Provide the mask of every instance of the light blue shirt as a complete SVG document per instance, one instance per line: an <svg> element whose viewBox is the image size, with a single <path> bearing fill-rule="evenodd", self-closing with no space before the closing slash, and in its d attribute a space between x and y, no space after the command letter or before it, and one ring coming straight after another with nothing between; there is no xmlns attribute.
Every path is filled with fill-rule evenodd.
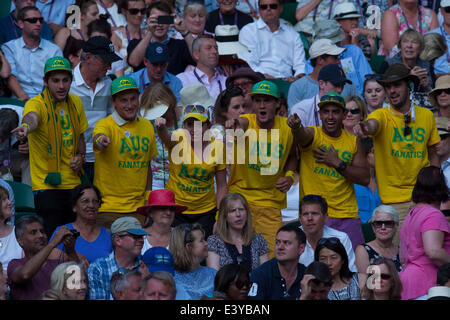
<svg viewBox="0 0 450 320"><path fill-rule="evenodd" d="M434 65L434 70L435 74L449 73L450 71L449 65L450 59L450 54L448 50L447 53L436 59ZM450 49L450 35L445 31L443 27L439 27L428 32L429 33L436 33L440 34L445 38L447 46L449 51Z"/></svg>
<svg viewBox="0 0 450 320"><path fill-rule="evenodd" d="M36 0L36 7L40 10L41 14L45 21L54 23L60 25L65 26L65 19L67 8L71 5L75 4L75 0L48 0L45 2L41 0Z"/></svg>
<svg viewBox="0 0 450 320"><path fill-rule="evenodd" d="M172 74L166 71L162 80L162 83L168 86L172 90L178 101L180 101L180 91L183 87L181 80ZM150 80L148 76L147 69L143 68L129 75L131 77L135 80L139 88L139 92L142 94L145 89L147 88L150 83Z"/></svg>
<svg viewBox="0 0 450 320"><path fill-rule="evenodd" d="M444 174L447 186L450 188L450 158L443 162L441 166L443 173Z"/></svg>
<svg viewBox="0 0 450 320"><path fill-rule="evenodd" d="M363 87L365 79L365 74L372 74L373 72L370 66L361 49L357 46L349 44L349 45L340 46L347 49L338 56L342 64L340 64L346 75L347 79L351 80L353 84L357 87L360 94L363 94ZM309 59L305 69L306 74L312 74L313 68Z"/></svg>
<svg viewBox="0 0 450 320"><path fill-rule="evenodd" d="M44 85L43 80L45 63L49 58L57 56L63 56L61 49L56 45L47 40L42 39L38 47L31 49L26 45L22 37L12 40L2 45L2 49L6 58L11 66L11 74L15 76L23 89L27 94L31 98L41 93Z"/></svg>

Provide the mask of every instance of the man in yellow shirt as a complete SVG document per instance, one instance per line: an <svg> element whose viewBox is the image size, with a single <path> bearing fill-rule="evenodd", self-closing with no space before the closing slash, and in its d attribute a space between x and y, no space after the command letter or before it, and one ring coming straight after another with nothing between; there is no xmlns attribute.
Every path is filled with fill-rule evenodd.
<svg viewBox="0 0 450 320"><path fill-rule="evenodd" d="M384 87L391 104L388 107L376 110L369 115L368 119L355 126L355 133L361 137L371 136L374 142L375 168L379 193L382 203L393 206L397 210L400 220L399 230L412 204L412 192L419 171L424 167L431 165L439 166L439 160L434 147L440 140L432 112L425 108L412 104L410 100L410 92L413 86L418 87L419 79L415 76L410 74L408 69L402 64L393 64L386 71L382 79L377 81ZM393 242L398 243L398 232Z"/></svg>
<svg viewBox="0 0 450 320"><path fill-rule="evenodd" d="M98 224L109 229L114 221L118 218L126 216L133 216L143 224L144 217L136 214L137 208L143 206L151 190L152 184L152 171L150 162L157 154L153 127L151 123L138 115L139 105L139 90L135 81L130 77L124 76L115 79L111 85L111 93L114 110L113 114L98 121L93 131L93 137L95 157L94 168L94 183L102 193L103 202L99 210Z"/></svg>
<svg viewBox="0 0 450 320"><path fill-rule="evenodd" d="M84 162L85 146L83 133L87 130L88 124L80 97L69 93L72 77L70 62L62 57L53 57L46 61L44 69L44 88L42 93L29 100L25 106L21 125L12 131L21 142L28 138L32 187L35 194L35 205L38 215L44 219L44 226L47 237L51 236L56 227L74 221L75 215L71 206L71 190L81 183L82 166Z"/></svg>
<svg viewBox="0 0 450 320"><path fill-rule="evenodd" d="M307 195L319 195L326 199L329 207L328 214L329 218L326 224L330 227L346 233L352 242L353 249L364 242L354 188L354 183L367 186L370 179L368 166L362 144L360 139L344 130L342 122L346 116L345 101L342 96L333 91L322 97L318 105L322 126L303 127L297 114L291 115L287 121L301 150L300 165L300 199Z"/></svg>
<svg viewBox="0 0 450 320"><path fill-rule="evenodd" d="M254 230L265 237L269 247L269 256L273 258L275 244L276 232L282 225L281 209L287 208L286 193L294 183L294 172L296 168L297 160L293 146L293 136L285 118L276 115L276 110L279 105L279 94L278 87L270 81L262 81L255 84L250 95L255 113L241 115L239 119L227 121L226 125L227 129L242 129L245 133L245 150L241 149L238 137L235 147L235 157L232 164L228 184L229 192L242 194L248 201L251 211ZM239 155L245 155L245 163L239 163Z"/></svg>

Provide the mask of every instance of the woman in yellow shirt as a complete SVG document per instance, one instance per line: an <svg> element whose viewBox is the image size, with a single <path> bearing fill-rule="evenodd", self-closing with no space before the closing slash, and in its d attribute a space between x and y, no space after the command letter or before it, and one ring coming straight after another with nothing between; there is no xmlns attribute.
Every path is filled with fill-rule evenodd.
<svg viewBox="0 0 450 320"><path fill-rule="evenodd" d="M162 118L155 119L155 125L159 136L169 151L169 179L166 188L174 192L177 204L185 205L188 209L181 214L176 215L174 225L185 223L200 223L206 231L206 237L212 233L216 212L222 198L228 191L226 179L226 168L223 142L212 139L209 130L211 124L207 108L199 103L194 103L183 108L182 120L183 128L170 133L166 126L166 120ZM217 194L214 183L214 179L217 185Z"/></svg>

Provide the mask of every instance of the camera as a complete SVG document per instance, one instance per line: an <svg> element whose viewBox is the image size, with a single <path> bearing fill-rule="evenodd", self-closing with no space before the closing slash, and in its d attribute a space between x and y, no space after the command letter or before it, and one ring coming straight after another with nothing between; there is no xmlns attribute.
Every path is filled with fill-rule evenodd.
<svg viewBox="0 0 450 320"><path fill-rule="evenodd" d="M80 236L80 232L76 231L78 230L72 229L70 230L73 236L76 237Z"/></svg>

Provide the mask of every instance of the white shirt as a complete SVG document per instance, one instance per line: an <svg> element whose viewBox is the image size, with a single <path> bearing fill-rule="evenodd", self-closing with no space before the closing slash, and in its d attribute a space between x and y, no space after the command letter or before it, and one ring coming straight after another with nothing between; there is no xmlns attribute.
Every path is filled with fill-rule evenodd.
<svg viewBox="0 0 450 320"><path fill-rule="evenodd" d="M115 3L111 6L113 7L107 8L107 12L106 11L101 4L97 0L97 5L99 12L99 14L103 14L107 13L108 12L110 14L110 18L107 20L111 27L115 27L126 26L127 24L126 17L122 14L118 12L118 7L116 3Z"/></svg>
<svg viewBox="0 0 450 320"><path fill-rule="evenodd" d="M248 24L242 28L239 34L239 42L247 46L250 51L239 54L239 58L246 61L255 72L260 72L264 74L268 74L277 78L282 78L296 76L304 72L306 63L304 49L302 41L297 31L291 27L281 22L279 27L276 31L272 33L266 23L260 18L255 22Z"/></svg>
<svg viewBox="0 0 450 320"><path fill-rule="evenodd" d="M352 244L347 234L325 225L323 229L323 238L329 238L334 237L338 238L345 248L348 256L349 264L349 269L353 272L358 272L355 263L355 256ZM303 253L300 257L299 262L307 267L311 263L314 261L314 251L308 241L306 241L305 249ZM299 227L303 230L303 226Z"/></svg>
<svg viewBox="0 0 450 320"><path fill-rule="evenodd" d="M178 74L177 77L181 80L183 87L187 86L188 84L200 82L204 85L212 98L216 99L220 93L222 91L226 89L226 76L220 74L216 71L210 83L208 75L196 67L193 71L189 71L183 72Z"/></svg>
<svg viewBox="0 0 450 320"><path fill-rule="evenodd" d="M294 105L290 110L289 115L296 113L301 120L302 125L306 127L313 126L321 126L322 124L321 120L320 120L318 103L321 101L318 93L317 95L312 98L303 100Z"/></svg>
<svg viewBox="0 0 450 320"><path fill-rule="evenodd" d="M111 80L109 77L105 77L98 82L94 92L86 83L80 72L80 63L73 69L73 78L71 86L70 93L78 95L82 101L83 106L88 122L88 128L84 135L86 146L86 162L94 162L94 156L92 138L93 130L98 120L106 117L112 113L112 105L110 93Z"/></svg>

